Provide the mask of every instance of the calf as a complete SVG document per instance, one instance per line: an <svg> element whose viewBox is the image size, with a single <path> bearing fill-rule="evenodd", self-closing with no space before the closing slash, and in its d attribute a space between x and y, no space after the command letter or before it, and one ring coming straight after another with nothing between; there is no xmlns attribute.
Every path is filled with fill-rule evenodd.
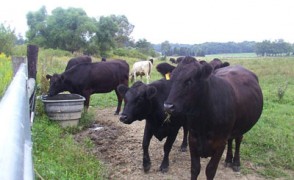
<svg viewBox="0 0 294 180"><path fill-rule="evenodd" d="M263 97L261 89L259 85L257 76L252 72L240 66L230 66L218 69L213 72L212 66L207 63L201 64L195 61L188 63L182 63L173 70L171 78L172 84L170 93L164 105L166 111L170 113L182 113L186 115L189 129L189 143L191 159L191 179L197 179L200 172L200 157L211 157L206 169L206 173L207 179L213 179L215 175L219 162L227 142L228 142L228 149L225 163L232 164L234 170L239 170L240 164L240 157L239 152L243 134L250 130L258 120L261 114L263 106ZM235 155L232 154L232 142L235 138Z"/></svg>
<svg viewBox="0 0 294 180"><path fill-rule="evenodd" d="M78 56L80 57L76 57L69 60L65 69L65 71L69 69L78 64L85 63L91 63L92 61L91 57L89 56Z"/></svg>
<svg viewBox="0 0 294 180"><path fill-rule="evenodd" d="M60 74L46 75L47 79L50 79L50 86L48 95L53 96L61 92L66 91L73 93L79 94L85 97L85 106L86 110L89 107L90 95L96 93L106 93L110 92L114 89L117 96L118 102L117 108L114 114L118 114L120 111L123 97L118 93L117 88L118 85L121 84L128 86L128 82L129 66L126 61L122 60L113 60L111 61L91 63L84 63L76 65L70 69Z"/></svg>
<svg viewBox="0 0 294 180"><path fill-rule="evenodd" d="M146 75L147 85L149 82L151 74L152 66L152 65L151 61L139 61L134 63L130 74L131 82L132 82L136 81L136 77L140 75L140 76L142 80L142 76Z"/></svg>
<svg viewBox="0 0 294 180"><path fill-rule="evenodd" d="M170 152L179 130L183 125L184 133L183 141L181 146L181 150L185 152L187 145L187 132L186 121L184 116L180 114L175 114L169 117L165 114L163 105L166 98L170 90L171 82L162 78L161 80L155 81L148 85L145 84L140 81L135 82L131 88L129 88L125 85L118 86L118 90L125 99L126 103L120 118L120 121L126 124L130 124L137 120L142 121L140 120L146 119L146 123L144 132L143 145L143 163L144 171L148 172L151 166L151 161L149 155L149 146L151 138L154 136L161 141L166 137L166 141L164 145L164 157L160 166L160 172L167 172L169 164L169 154Z"/></svg>

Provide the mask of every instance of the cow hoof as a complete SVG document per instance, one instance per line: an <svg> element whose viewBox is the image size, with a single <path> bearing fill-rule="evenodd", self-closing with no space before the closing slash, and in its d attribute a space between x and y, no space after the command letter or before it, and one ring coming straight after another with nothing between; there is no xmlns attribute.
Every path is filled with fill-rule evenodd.
<svg viewBox="0 0 294 180"><path fill-rule="evenodd" d="M163 173L169 172L168 171L168 167L160 167L160 171Z"/></svg>
<svg viewBox="0 0 294 180"><path fill-rule="evenodd" d="M236 172L240 172L240 166L234 166L236 165L232 166L233 171Z"/></svg>
<svg viewBox="0 0 294 180"><path fill-rule="evenodd" d="M148 173L151 167L151 163L144 166L144 172L147 173Z"/></svg>
<svg viewBox="0 0 294 180"><path fill-rule="evenodd" d="M225 162L225 167L232 167L232 163L230 162Z"/></svg>

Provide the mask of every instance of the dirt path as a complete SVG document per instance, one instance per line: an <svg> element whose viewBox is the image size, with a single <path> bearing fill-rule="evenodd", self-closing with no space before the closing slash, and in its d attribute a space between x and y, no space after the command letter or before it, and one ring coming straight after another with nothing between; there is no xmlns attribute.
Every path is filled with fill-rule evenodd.
<svg viewBox="0 0 294 180"><path fill-rule="evenodd" d="M82 141L85 137L89 137L94 142L95 146L93 152L97 157L103 161L108 169L108 179L131 180L186 180L190 179L190 159L189 152L181 152L179 151L182 138L182 128L174 144L170 154L170 162L169 171L166 173L162 173L158 170L163 157L163 146L165 139L161 142L153 137L149 148L151 161L152 165L149 173L144 173L142 166L142 143L145 121L137 121L130 125L124 124L118 121L118 116L113 115L115 108L108 108L106 109L97 109L95 113L96 126L80 133L76 135L76 141ZM219 165L215 178L217 180L262 180L265 179L255 174L245 175L233 172L230 168L224 168L224 159L222 159ZM206 179L205 174L205 167L209 159L202 159L201 164L202 167L199 179ZM250 167L250 163L242 162L242 166Z"/></svg>

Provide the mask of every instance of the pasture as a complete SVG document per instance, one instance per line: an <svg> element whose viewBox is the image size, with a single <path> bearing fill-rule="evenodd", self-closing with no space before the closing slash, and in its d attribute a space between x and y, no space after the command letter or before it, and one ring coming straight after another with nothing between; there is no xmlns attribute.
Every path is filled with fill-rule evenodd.
<svg viewBox="0 0 294 180"><path fill-rule="evenodd" d="M3 53L1 53L0 56L0 101L2 97L11 80L13 72L12 71L12 64L10 59L12 58L8 57L5 57L7 56Z"/></svg>
<svg viewBox="0 0 294 180"><path fill-rule="evenodd" d="M241 148L241 174L257 173L267 179L283 178L284 179L293 179L294 175L294 158L293 154L294 150L294 57L260 57L248 56L238 57L229 55L227 56L223 55L220 60L229 62L231 65L240 64L256 73L258 77L263 92L264 100L264 106L262 115L257 124L245 135ZM37 113L33 127L34 157L35 170L37 177L47 179L103 179L106 175L102 163L89 151L95 147L90 139L78 145L72 135L88 127L94 115L91 111L101 108L115 107L117 103L116 97L114 92L106 94L96 94L91 96L90 107L90 112L83 115L83 123L77 129L62 129L54 123L50 122L44 113L41 102L37 102ZM43 55L39 55L37 83L38 81L39 94L46 93L48 89L48 83L44 76L48 73L51 74L56 72L60 74L64 70L69 57L64 56L60 57ZM161 78L161 75L157 72L155 68L157 64L164 61L155 60L152 71L150 82ZM131 66L137 59L124 58ZM201 59L210 61L213 56L209 56ZM94 61L100 61L100 59L94 59Z"/></svg>

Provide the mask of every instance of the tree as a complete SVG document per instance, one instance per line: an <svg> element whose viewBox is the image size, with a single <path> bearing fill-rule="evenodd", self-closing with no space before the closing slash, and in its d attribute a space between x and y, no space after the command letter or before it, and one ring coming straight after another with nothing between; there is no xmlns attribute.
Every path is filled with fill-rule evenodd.
<svg viewBox="0 0 294 180"><path fill-rule="evenodd" d="M26 36L27 38L29 43L34 44L36 44L40 46L44 46L46 44L48 36L46 31L47 27L47 17L48 17L46 8L43 6L37 11L33 13L34 12L29 12L27 15L27 24L29 28L30 29L26 32Z"/></svg>
<svg viewBox="0 0 294 180"><path fill-rule="evenodd" d="M107 53L112 50L115 46L115 36L118 31L118 26L111 16L106 17L102 16L101 16L98 23L97 24L97 29L95 38L99 48L100 55L103 56L107 57Z"/></svg>
<svg viewBox="0 0 294 180"><path fill-rule="evenodd" d="M161 43L161 49L162 55L167 56L168 56L172 55L171 50L171 46L169 42L170 41L165 41Z"/></svg>
<svg viewBox="0 0 294 180"><path fill-rule="evenodd" d="M277 56L290 55L293 50L290 44L286 42L285 43L283 39L279 39L272 42L268 40L265 40L259 43L257 43L256 42L255 51L257 55L266 56Z"/></svg>
<svg viewBox="0 0 294 180"><path fill-rule="evenodd" d="M146 55L148 55L154 57L156 56L156 53L154 49L153 48L152 44L145 39L139 39L135 44L136 49L140 52Z"/></svg>
<svg viewBox="0 0 294 180"><path fill-rule="evenodd" d="M126 16L122 15L121 16L111 15L110 18L112 18L113 22L115 22L118 28L118 29L115 35L116 46L118 47L122 47L129 46L132 44L130 37L129 37L132 32L133 32L134 26L135 25L130 24Z"/></svg>
<svg viewBox="0 0 294 180"><path fill-rule="evenodd" d="M94 36L94 32L96 28L95 25L94 19L89 18L84 10L79 8L71 8L65 9L61 8L57 8L52 11L52 15L48 16L47 13L46 8L43 6L40 10L34 13L30 11L27 15L27 23L29 27L29 31L26 33L29 43L37 44L42 47L49 48L66 50L71 52L83 50L88 48L87 42Z"/></svg>
<svg viewBox="0 0 294 180"><path fill-rule="evenodd" d="M48 35L46 44L48 48L57 48L70 51L72 52L87 48L87 42L94 36L94 32L96 28L95 25L94 19L89 18L84 10L79 8L69 8L67 9L57 8L52 11L52 15L48 17L47 28Z"/></svg>
<svg viewBox="0 0 294 180"><path fill-rule="evenodd" d="M7 28L4 24L0 24L0 55L2 52L6 54L7 56L12 55L14 46L17 38L16 37L14 31L8 25Z"/></svg>

